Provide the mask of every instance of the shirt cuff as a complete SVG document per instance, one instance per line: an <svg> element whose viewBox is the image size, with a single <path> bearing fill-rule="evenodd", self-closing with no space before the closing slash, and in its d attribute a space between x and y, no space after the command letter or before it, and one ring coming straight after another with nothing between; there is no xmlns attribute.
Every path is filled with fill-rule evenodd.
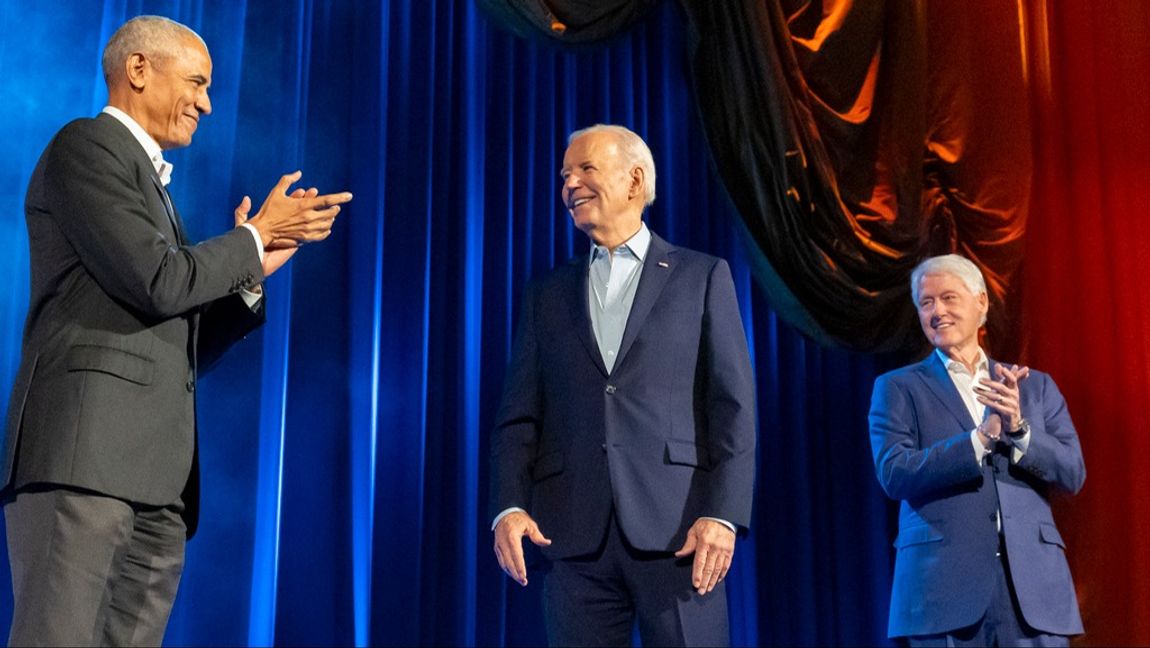
<svg viewBox="0 0 1150 648"><path fill-rule="evenodd" d="M257 310L257 307L263 298L263 293L255 293L247 289L241 289L240 293L241 297L245 303L253 312Z"/></svg>
<svg viewBox="0 0 1150 648"><path fill-rule="evenodd" d="M1031 438L1031 433L1029 432L1019 438L1011 438L1012 449L1011 450L1011 457L1012 463L1017 464L1023 457L1028 449Z"/></svg>
<svg viewBox="0 0 1150 648"><path fill-rule="evenodd" d="M734 524L726 520L720 518L705 516L701 516L699 519L711 520L722 524L731 530L732 532L737 534L737 529Z"/></svg>
<svg viewBox="0 0 1150 648"><path fill-rule="evenodd" d="M494 530L502 519L511 513L516 512L522 512L526 513L526 511L519 507L509 507L498 514L494 519L491 525L491 530L494 531Z"/></svg>
<svg viewBox="0 0 1150 648"><path fill-rule="evenodd" d="M970 432L970 437L975 454L976 462L980 464L986 455L990 454L991 450L983 445L978 434L977 427Z"/></svg>
<svg viewBox="0 0 1150 648"><path fill-rule="evenodd" d="M257 229L252 225L248 223L244 223L239 226L248 230L252 234L258 253L261 264L261 266L264 260L265 252L261 237Z"/></svg>

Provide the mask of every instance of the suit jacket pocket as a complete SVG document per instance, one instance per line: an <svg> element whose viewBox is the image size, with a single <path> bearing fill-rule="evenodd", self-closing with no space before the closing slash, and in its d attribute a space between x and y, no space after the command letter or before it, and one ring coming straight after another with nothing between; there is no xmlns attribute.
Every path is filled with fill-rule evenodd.
<svg viewBox="0 0 1150 648"><path fill-rule="evenodd" d="M928 525L917 525L900 530L900 532L894 543L894 547L899 549L915 545L936 542L940 542L943 538L941 533Z"/></svg>
<svg viewBox="0 0 1150 648"><path fill-rule="evenodd" d="M711 466L706 448L693 442L676 440L666 440L666 463L691 466L705 470L709 470Z"/></svg>
<svg viewBox="0 0 1150 648"><path fill-rule="evenodd" d="M1065 544L1059 532L1055 526L1041 522L1039 525L1040 538L1042 542L1058 546L1065 550Z"/></svg>
<svg viewBox="0 0 1150 648"><path fill-rule="evenodd" d="M537 459L532 469L532 476L534 481L538 482L563 472L564 466L564 457L562 452L557 451L543 455Z"/></svg>
<svg viewBox="0 0 1150 648"><path fill-rule="evenodd" d="M80 344L70 348L67 354L67 367L69 371L95 371L109 374L140 385L150 385L154 379L155 364L152 359L122 350L98 345Z"/></svg>

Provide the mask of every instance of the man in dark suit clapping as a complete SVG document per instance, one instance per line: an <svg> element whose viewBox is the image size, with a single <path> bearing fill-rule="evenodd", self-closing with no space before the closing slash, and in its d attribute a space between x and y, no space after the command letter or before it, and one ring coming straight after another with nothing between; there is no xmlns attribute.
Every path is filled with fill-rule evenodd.
<svg viewBox="0 0 1150 648"><path fill-rule="evenodd" d="M162 17L142 16L125 23L109 40L102 61L110 99L100 116L70 122L50 141L30 179L25 208L30 247L31 291L20 365L9 406L2 481L15 598L11 645L160 645L182 571L186 538L194 532L198 516L195 398L196 373L263 320L263 279L281 267L301 244L326 239L347 192L320 196L315 189L287 191L301 174L284 175L252 219L247 196L235 211L236 229L193 246L166 189L172 170L162 151L189 145L200 118L210 112L211 59L201 38L187 27Z"/></svg>

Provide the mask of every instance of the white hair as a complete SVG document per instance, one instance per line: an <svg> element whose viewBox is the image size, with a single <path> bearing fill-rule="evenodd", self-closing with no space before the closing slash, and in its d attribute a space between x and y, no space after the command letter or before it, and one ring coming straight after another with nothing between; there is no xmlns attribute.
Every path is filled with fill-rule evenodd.
<svg viewBox="0 0 1150 648"><path fill-rule="evenodd" d="M984 276L976 265L968 259L955 253L927 258L919 263L912 272L910 282L913 303L918 306L922 280L926 275L949 274L959 278L972 295L977 296L987 292ZM980 326L986 322L986 315L983 314Z"/></svg>
<svg viewBox="0 0 1150 648"><path fill-rule="evenodd" d="M130 55L137 52L154 61L171 59L179 55L186 39L194 38L206 47L199 35L187 26L165 17L152 15L142 15L131 19L118 28L105 46L102 57L102 66L105 82L109 85L124 74L124 63Z"/></svg>
<svg viewBox="0 0 1150 648"><path fill-rule="evenodd" d="M649 148L641 137L624 126L605 124L596 124L573 132L568 136L568 146L580 137L597 132L605 132L615 135L620 149L626 157L627 161L641 168L644 174L645 205L649 206L654 202L656 195L656 175L655 166L652 154Z"/></svg>

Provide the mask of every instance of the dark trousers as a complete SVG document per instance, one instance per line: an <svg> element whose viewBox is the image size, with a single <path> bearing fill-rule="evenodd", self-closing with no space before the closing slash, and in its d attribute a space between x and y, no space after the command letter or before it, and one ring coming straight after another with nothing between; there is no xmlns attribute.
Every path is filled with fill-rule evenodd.
<svg viewBox="0 0 1150 648"><path fill-rule="evenodd" d="M552 561L543 574L545 620L549 643L553 646L630 646L633 627L636 621L643 646L729 646L729 623L724 582L702 597L691 587L692 556L677 560L671 553L638 551L628 543L613 518L602 550L591 557Z"/></svg>
<svg viewBox="0 0 1150 648"><path fill-rule="evenodd" d="M976 624L944 634L907 638L909 646L913 648L969 648L985 646L1058 648L1069 646L1069 636L1046 634L1032 628L1025 623L1010 577L1008 558L1004 548L999 551L998 568L996 572L996 584L989 607L984 617Z"/></svg>
<svg viewBox="0 0 1150 648"><path fill-rule="evenodd" d="M146 507L95 494L55 488L18 493L4 508L15 603L9 643L14 646L160 646L184 565L185 531L180 502L164 507Z"/></svg>

